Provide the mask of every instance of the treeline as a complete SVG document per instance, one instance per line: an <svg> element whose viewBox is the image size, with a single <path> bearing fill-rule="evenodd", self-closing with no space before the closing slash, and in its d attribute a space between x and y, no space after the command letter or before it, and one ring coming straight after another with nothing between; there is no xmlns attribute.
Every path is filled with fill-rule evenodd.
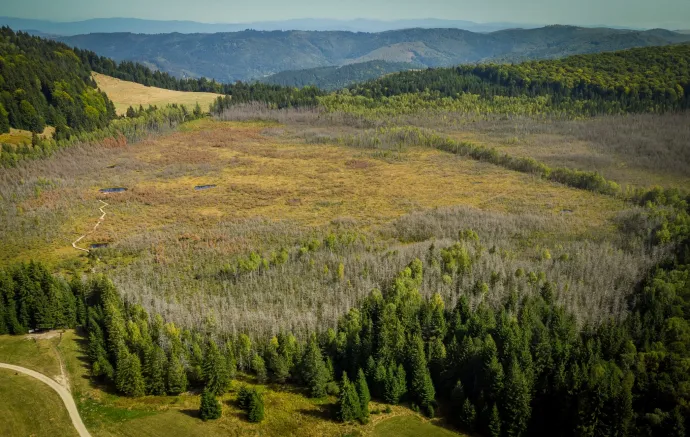
<svg viewBox="0 0 690 437"><path fill-rule="evenodd" d="M80 132L58 138L45 139L33 134L31 145L25 144L18 145L6 144L0 144L0 167L14 167L21 161L25 159L38 159L48 157L59 149L82 143L99 143L117 145L124 145L128 142L136 141L148 134L162 132L173 128L185 121L189 121L203 116L200 108L190 111L183 105L174 104L162 108L152 107L132 111L131 117L115 119L103 128L88 132Z"/></svg>
<svg viewBox="0 0 690 437"><path fill-rule="evenodd" d="M79 281L75 281L69 284L61 279L55 277L40 263L31 262L27 264L22 264L6 269L0 269L0 334L24 334L30 330L62 328L72 328L78 325L83 325L86 319L86 302L82 293L83 290Z"/></svg>
<svg viewBox="0 0 690 437"><path fill-rule="evenodd" d="M557 60L534 61L513 65L492 64L433 69L398 73L373 81L352 86L348 91L352 94L378 99L383 97L428 92L440 98L457 96L464 93L476 94L485 98L502 97L526 97L550 96L554 106L571 105L573 101L587 101L591 103L585 107L592 113L638 112L675 110L690 108L690 44L641 48L615 52L572 56Z"/></svg>
<svg viewBox="0 0 690 437"><path fill-rule="evenodd" d="M15 32L4 26L0 30L0 133L9 132L9 127L41 133L47 124L56 127L56 137L62 138L74 133L89 131L105 127L115 116L115 107L106 95L98 90L90 75L90 69L84 65L71 49L64 44L35 37L23 32Z"/></svg>
<svg viewBox="0 0 690 437"><path fill-rule="evenodd" d="M262 102L277 108L304 106L316 106L318 102L315 97L326 94L317 88L309 87L299 90L295 88L265 83L249 83L237 82L233 84L223 84L204 78L188 78L180 79L163 72L152 70L144 65L129 61L116 62L108 58L100 56L88 50L74 49L75 52L91 70L117 78L150 86L180 91L209 92L227 95L226 99L221 97L212 107L212 112L219 113L225 108L232 105L250 102Z"/></svg>

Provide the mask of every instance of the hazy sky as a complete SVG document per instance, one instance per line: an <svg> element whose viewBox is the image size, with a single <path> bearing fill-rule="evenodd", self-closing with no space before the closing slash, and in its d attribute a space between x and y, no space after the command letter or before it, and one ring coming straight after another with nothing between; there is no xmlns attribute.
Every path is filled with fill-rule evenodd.
<svg viewBox="0 0 690 437"><path fill-rule="evenodd" d="M649 27L672 25L690 29L690 0L241 0L18 0L0 0L0 15L27 18L49 19L56 21L67 21L107 17L130 17L165 20L190 20L206 22L243 22L277 20L297 18L332 18L343 19L366 18L389 20L405 18L435 18L458 19L482 22L506 21L523 23L568 24L600 24Z"/></svg>

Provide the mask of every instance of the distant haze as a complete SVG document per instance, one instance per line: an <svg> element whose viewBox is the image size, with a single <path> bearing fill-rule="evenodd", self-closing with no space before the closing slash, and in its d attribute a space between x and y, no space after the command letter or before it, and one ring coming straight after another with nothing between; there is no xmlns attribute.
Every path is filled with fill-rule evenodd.
<svg viewBox="0 0 690 437"><path fill-rule="evenodd" d="M91 0L3 0L2 14L8 16L59 21L73 21L109 17L132 17L161 20L189 20L210 23L247 23L261 21L281 21L306 17L347 20L362 18L379 20L417 19L427 17L440 17L451 20L465 20L483 23L498 22L554 24L601 25L641 28L663 27L669 29L686 29L690 27L690 1L686 0L430 0L350 0L346 2L331 0L198 0L191 2L184 0L123 0L113 1Z"/></svg>

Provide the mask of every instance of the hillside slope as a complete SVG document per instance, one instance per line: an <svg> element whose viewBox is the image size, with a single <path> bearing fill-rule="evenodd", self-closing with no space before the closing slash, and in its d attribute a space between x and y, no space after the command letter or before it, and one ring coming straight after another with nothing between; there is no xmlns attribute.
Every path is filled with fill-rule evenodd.
<svg viewBox="0 0 690 437"><path fill-rule="evenodd" d="M168 104L185 104L190 110L198 103L204 111L208 110L209 105L220 95L218 94L203 92L194 92L176 91L153 87L146 86L132 82L125 81L97 73L93 73L93 77L100 89L108 95L114 104L118 115L125 114L129 106L136 108L141 105L145 107L150 105L159 106L164 106Z"/></svg>
<svg viewBox="0 0 690 437"><path fill-rule="evenodd" d="M592 53L636 47L662 45L686 41L690 41L690 36L663 30L637 31L561 26L550 26L531 30L516 29L484 34L455 29L409 29L376 33L281 31L266 32L250 30L232 33L202 34L169 34L149 35L125 33L81 35L61 38L64 42L118 60L137 61L179 77L208 77L224 82L256 79L287 70L305 69L377 60L411 62L428 67L435 67L491 60L505 61L556 57L579 53Z"/></svg>

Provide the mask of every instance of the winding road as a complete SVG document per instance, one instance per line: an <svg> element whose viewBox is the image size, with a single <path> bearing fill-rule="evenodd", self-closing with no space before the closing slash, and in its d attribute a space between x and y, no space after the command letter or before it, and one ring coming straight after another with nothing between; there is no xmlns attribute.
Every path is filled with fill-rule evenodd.
<svg viewBox="0 0 690 437"><path fill-rule="evenodd" d="M72 422L80 437L92 437L79 416L78 410L70 392L64 387L52 379L38 372L22 367L10 364L0 363L0 368L8 369L28 375L48 385L59 394L67 409Z"/></svg>

